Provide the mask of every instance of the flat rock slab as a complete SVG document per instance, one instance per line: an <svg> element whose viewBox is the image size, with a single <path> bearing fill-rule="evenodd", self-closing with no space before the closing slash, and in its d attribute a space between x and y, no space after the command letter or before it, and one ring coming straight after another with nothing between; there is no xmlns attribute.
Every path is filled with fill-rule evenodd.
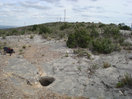
<svg viewBox="0 0 132 99"><path fill-rule="evenodd" d="M25 80L30 80L28 81L32 80L36 80L37 78L37 74L38 70L36 66L35 68L35 66L24 59L16 58L11 58L13 59L9 59L8 62L7 66L4 67L4 71L8 74L9 74L14 77L18 78L22 80L22 79ZM15 82L15 79L11 81L14 81L14 84L18 85L16 84L18 84L16 80Z"/></svg>
<svg viewBox="0 0 132 99"><path fill-rule="evenodd" d="M125 87L122 92L120 91L123 89L114 88L118 81L118 79L121 75L121 77L126 73L132 74L132 62L130 58L128 57L130 53L126 51L116 52L106 55L101 54L99 55L93 55L93 59L88 59L84 57L79 57L79 58L74 54L73 53L73 49L71 49L67 48L65 42L61 41L52 41L40 40L39 37L34 37L34 39L30 41L29 37L24 39L25 38L21 38L20 41L16 36L16 40L12 40L14 42L18 40L23 43L21 45L29 43L28 42L32 45L30 47L26 47L23 57L20 57L16 56L15 58L16 53L12 58L12 56L7 57L7 63L6 67L4 64L3 68L5 74L8 79L10 84L15 88L19 89L25 93L27 94L34 95L40 95L35 92L36 91L41 89L47 88L56 93L64 94L72 96L83 96L88 97L91 99L97 99L101 98L106 99L131 99L132 95L132 93L131 89L127 89L126 91ZM40 71L46 75L41 75L42 76L46 76L53 77L55 80L50 85L45 87L45 86L38 87L34 91L34 86L30 86L30 83L26 81L30 81L31 83L35 82L39 83L38 79L41 73L40 72ZM103 68L104 62L107 62L112 65L108 68ZM122 94L123 91L125 92L125 95ZM12 38L8 39L11 40ZM1 59L0 62L2 63ZM39 98L34 98L37 99Z"/></svg>
<svg viewBox="0 0 132 99"><path fill-rule="evenodd" d="M88 60L84 58L74 58L73 56L67 57L63 57L61 58L48 63L45 63L41 64L41 66L43 70L48 75L55 78L55 82L51 84L51 85L47 87L55 92L62 93L60 94L65 94L73 96L81 96L90 97L90 99L97 99L97 97L101 97L105 99L114 99L112 98L121 99L128 99L132 96L130 94L127 96L122 96L119 91L120 91L120 89L116 89L115 86L118 81L118 77L121 75L123 75L127 72L131 74L131 68L132 70L131 64L132 66L131 61L128 61L128 63L125 56L125 52L124 54L120 54L114 53L110 55L103 55L98 58L99 59L92 60ZM107 62L111 64L111 67L105 69L104 67L103 69L103 62ZM98 66L94 68L91 67L95 65ZM93 70L91 74L90 69ZM113 66L114 64L115 66L115 67Z"/></svg>

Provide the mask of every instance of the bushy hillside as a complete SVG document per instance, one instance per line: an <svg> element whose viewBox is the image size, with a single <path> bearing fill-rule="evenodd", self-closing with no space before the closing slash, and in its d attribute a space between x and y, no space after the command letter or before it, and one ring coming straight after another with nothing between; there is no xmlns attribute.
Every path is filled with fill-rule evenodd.
<svg viewBox="0 0 132 99"><path fill-rule="evenodd" d="M48 39L52 39L52 38L56 39L60 39L65 38L67 41L67 46L70 48L88 48L93 51L95 52L108 54L114 51L118 51L122 48L120 47L125 45L124 42L125 38L120 32L121 29L128 30L130 30L130 27L121 24L117 25L113 24L93 23L87 22L89 23L81 22L72 23L62 22L56 22L54 23L50 23L35 25L24 27L16 28L14 29L0 30L0 37L1 35L4 40L6 37L7 36L14 35L34 34L38 34L42 36L42 38ZM34 37L31 35L31 39Z"/></svg>

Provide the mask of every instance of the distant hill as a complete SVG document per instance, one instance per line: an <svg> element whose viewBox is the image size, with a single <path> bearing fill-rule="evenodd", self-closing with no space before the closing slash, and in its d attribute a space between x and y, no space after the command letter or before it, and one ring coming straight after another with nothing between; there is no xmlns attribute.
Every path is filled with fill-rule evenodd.
<svg viewBox="0 0 132 99"><path fill-rule="evenodd" d="M15 28L15 26L6 26L0 25L0 29L4 29Z"/></svg>

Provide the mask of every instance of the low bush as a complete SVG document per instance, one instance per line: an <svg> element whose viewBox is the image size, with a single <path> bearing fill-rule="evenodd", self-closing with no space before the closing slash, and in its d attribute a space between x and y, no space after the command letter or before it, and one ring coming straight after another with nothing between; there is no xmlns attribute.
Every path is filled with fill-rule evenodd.
<svg viewBox="0 0 132 99"><path fill-rule="evenodd" d="M45 34L41 34L42 39L48 39L49 36L50 38L50 34L46 33Z"/></svg>
<svg viewBox="0 0 132 99"><path fill-rule="evenodd" d="M32 27L32 31L36 31L38 27L38 25L33 25Z"/></svg>
<svg viewBox="0 0 132 99"><path fill-rule="evenodd" d="M11 35L17 35L17 32L19 32L15 29L13 29L11 33Z"/></svg>
<svg viewBox="0 0 132 99"><path fill-rule="evenodd" d="M71 26L67 23L64 23L61 27L60 25L60 30L63 30L69 28Z"/></svg>
<svg viewBox="0 0 132 99"><path fill-rule="evenodd" d="M92 64L94 65L90 65L90 66L87 70L89 75L88 76L88 77L92 77L90 76L93 75L98 68L97 64Z"/></svg>
<svg viewBox="0 0 132 99"><path fill-rule="evenodd" d="M6 32L2 30L0 30L0 37L1 37L6 34Z"/></svg>
<svg viewBox="0 0 132 99"><path fill-rule="evenodd" d="M119 81L116 85L116 88L119 88L124 87L124 83L120 82Z"/></svg>
<svg viewBox="0 0 132 99"><path fill-rule="evenodd" d="M105 24L101 23L99 23L99 28L102 28L106 26Z"/></svg>
<svg viewBox="0 0 132 99"><path fill-rule="evenodd" d="M131 30L131 28L123 23L121 23L118 25L121 30Z"/></svg>
<svg viewBox="0 0 132 99"><path fill-rule="evenodd" d="M33 39L35 37L32 35L30 35L30 39Z"/></svg>
<svg viewBox="0 0 132 99"><path fill-rule="evenodd" d="M129 88L132 88L132 78L130 74L125 74L123 78L116 84L116 88L118 88L125 87L125 86Z"/></svg>
<svg viewBox="0 0 132 99"><path fill-rule="evenodd" d="M122 46L132 46L132 43L128 42L124 42L123 41Z"/></svg>
<svg viewBox="0 0 132 99"><path fill-rule="evenodd" d="M26 49L26 46L24 45L21 47L24 49Z"/></svg>
<svg viewBox="0 0 132 99"><path fill-rule="evenodd" d="M65 37L65 34L61 32L60 33L56 33L56 38L61 39Z"/></svg>
<svg viewBox="0 0 132 99"><path fill-rule="evenodd" d="M83 49L76 49L78 50L74 50L74 54L77 54L78 57L83 57L84 56L88 58L89 60L91 57L91 55L87 50Z"/></svg>
<svg viewBox="0 0 132 99"><path fill-rule="evenodd" d="M74 26L77 28L85 27L85 23L78 23Z"/></svg>
<svg viewBox="0 0 132 99"><path fill-rule="evenodd" d="M90 31L90 36L93 37L98 37L99 35L98 31L96 29L92 29L91 33Z"/></svg>
<svg viewBox="0 0 132 99"><path fill-rule="evenodd" d="M43 25L39 27L39 34L51 33L51 31L49 27Z"/></svg>
<svg viewBox="0 0 132 99"><path fill-rule="evenodd" d="M87 48L90 40L90 36L89 35L86 31L85 29L81 28L82 29L77 29L75 32L75 33L69 35L67 43L67 46L70 48L77 48L75 47Z"/></svg>
<svg viewBox="0 0 132 99"><path fill-rule="evenodd" d="M103 68L108 68L112 65L107 62L104 62L103 64Z"/></svg>
<svg viewBox="0 0 132 99"><path fill-rule="evenodd" d="M90 23L87 27L87 29L91 28L89 29L93 29L97 28L97 25L93 23Z"/></svg>
<svg viewBox="0 0 132 99"><path fill-rule="evenodd" d="M90 37L89 32L88 34L85 28L80 28L82 29L77 29L75 32L75 37L78 47L85 48L87 48L90 41Z"/></svg>
<svg viewBox="0 0 132 99"><path fill-rule="evenodd" d="M97 51L97 52L106 54L110 53L115 50L115 46L110 39L106 38L100 38L93 41L93 51Z"/></svg>
<svg viewBox="0 0 132 99"><path fill-rule="evenodd" d="M71 34L68 36L67 45L69 48L76 48L78 46L77 43L75 36L75 34Z"/></svg>
<svg viewBox="0 0 132 99"><path fill-rule="evenodd" d="M25 34L25 30L21 30L19 33L19 35L24 35Z"/></svg>
<svg viewBox="0 0 132 99"><path fill-rule="evenodd" d="M117 42L117 43L121 44L120 45L124 43L125 38L124 37L120 35L121 36L119 36L115 38L114 38Z"/></svg>
<svg viewBox="0 0 132 99"><path fill-rule="evenodd" d="M114 36L117 35L115 36L119 35L120 32L118 27L116 26L110 25L105 27L104 28L104 33L103 34L108 37L113 36Z"/></svg>
<svg viewBox="0 0 132 99"><path fill-rule="evenodd" d="M119 44L124 42L124 38L119 34L119 30L116 26L115 28L114 25L109 25L111 26L105 27L104 34L104 35L98 33L98 32L96 28L94 28L88 31L88 29L84 28L77 28L75 31L75 33L71 34L68 36L67 45L70 48L78 48L76 47L83 48L88 48L93 51L100 53L108 54L114 51L119 51L120 49L120 48Z"/></svg>
<svg viewBox="0 0 132 99"><path fill-rule="evenodd" d="M122 43L123 49L128 50L132 50L132 43L128 42L124 42Z"/></svg>

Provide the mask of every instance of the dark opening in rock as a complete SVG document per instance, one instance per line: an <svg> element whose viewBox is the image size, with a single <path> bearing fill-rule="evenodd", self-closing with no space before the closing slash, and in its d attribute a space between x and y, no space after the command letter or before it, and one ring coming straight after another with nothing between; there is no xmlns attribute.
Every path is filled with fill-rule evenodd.
<svg viewBox="0 0 132 99"><path fill-rule="evenodd" d="M40 84L43 86L47 86L51 84L55 81L55 78L46 76L45 77L41 77L39 80Z"/></svg>

